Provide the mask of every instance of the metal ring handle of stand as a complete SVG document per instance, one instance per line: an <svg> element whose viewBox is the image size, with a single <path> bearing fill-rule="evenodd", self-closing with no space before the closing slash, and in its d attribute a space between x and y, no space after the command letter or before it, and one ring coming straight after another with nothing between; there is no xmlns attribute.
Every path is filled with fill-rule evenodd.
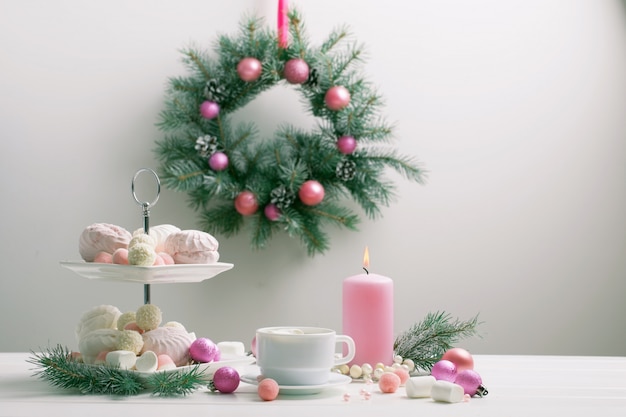
<svg viewBox="0 0 626 417"><path fill-rule="evenodd" d="M146 234L149 234L149 224L150 208L155 205L159 201L161 187L160 180L156 172L148 168L141 168L134 175L131 184L131 192L136 203L142 207L143 221L143 229ZM144 172L152 173L156 181L156 196L152 202L144 202L140 201L135 192L135 183L139 175ZM144 304L150 304L150 284L144 284Z"/></svg>

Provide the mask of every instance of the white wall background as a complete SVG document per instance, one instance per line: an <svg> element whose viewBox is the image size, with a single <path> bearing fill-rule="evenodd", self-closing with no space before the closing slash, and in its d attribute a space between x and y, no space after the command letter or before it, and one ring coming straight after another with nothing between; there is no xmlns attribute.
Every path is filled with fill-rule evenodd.
<svg viewBox="0 0 626 417"><path fill-rule="evenodd" d="M344 277L360 272L363 247L369 245L373 271L393 277L396 290L396 334L433 311L443 310L465 320L480 312L482 337L461 343L475 353L527 354L626 355L626 252L626 23L623 3L617 0L463 0L429 1L291 0L304 15L311 39L318 44L335 27L348 23L356 39L368 46L367 75L386 97L386 116L397 125L398 150L418 157L430 172L429 184L423 187L397 177L398 199L377 222L364 220L359 233L333 230L332 248L326 255L308 259L303 249L285 237L274 240L266 251L250 251L246 234L232 239L220 237L222 260L236 264L233 270L198 284L152 286L152 301L163 309L166 320L178 320L200 335L218 340L250 340L257 326L281 324L315 324L341 329L341 282ZM143 301L142 285L88 281L59 266L59 260L78 260L77 240L84 227L94 222L111 222L133 230L141 226L141 215L130 194L130 178L139 167L157 167L152 150L161 133L155 128L167 77L184 73L178 49L193 41L210 46L218 33L236 32L242 14L256 12L275 25L276 0L185 1L4 0L0 2L0 227L0 351L25 351L60 342L75 349L73 331L80 314L96 304L114 304L124 311L136 309ZM266 106L274 122L311 123L288 87L273 90L245 110L253 121ZM152 224L171 223L183 228L197 228L196 213L187 207L184 195L166 190L152 213Z"/></svg>

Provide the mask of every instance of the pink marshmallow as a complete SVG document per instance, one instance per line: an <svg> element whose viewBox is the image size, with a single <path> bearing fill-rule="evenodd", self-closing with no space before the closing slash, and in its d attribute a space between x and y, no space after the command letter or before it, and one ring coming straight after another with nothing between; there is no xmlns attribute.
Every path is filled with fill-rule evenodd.
<svg viewBox="0 0 626 417"><path fill-rule="evenodd" d="M112 262L116 264L127 265L129 264L128 255L128 249L124 248L119 248L113 253L112 258Z"/></svg>
<svg viewBox="0 0 626 417"><path fill-rule="evenodd" d="M135 331L141 334L145 333L144 332L144 330L140 328L139 327L136 323L137 322L130 322L124 326L124 330L128 330Z"/></svg>
<svg viewBox="0 0 626 417"><path fill-rule="evenodd" d="M175 262L172 256L169 254L165 252L160 252L156 255L162 259L165 265L171 265L175 264Z"/></svg>
<svg viewBox="0 0 626 417"><path fill-rule="evenodd" d="M112 255L106 252L102 251L98 252L94 258L93 262L96 263L113 263L113 259Z"/></svg>
<svg viewBox="0 0 626 417"><path fill-rule="evenodd" d="M160 370L164 370L175 369L176 365L173 360L169 355L165 354L159 354L157 360L158 358L158 365L157 369Z"/></svg>

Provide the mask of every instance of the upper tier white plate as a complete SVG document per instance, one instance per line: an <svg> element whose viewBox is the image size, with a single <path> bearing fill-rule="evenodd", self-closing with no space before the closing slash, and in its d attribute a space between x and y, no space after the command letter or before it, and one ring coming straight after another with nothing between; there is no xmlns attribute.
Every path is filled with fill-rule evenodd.
<svg viewBox="0 0 626 417"><path fill-rule="evenodd" d="M185 283L191 283L200 282L211 278L223 272L231 269L234 265L230 263L198 264L181 264L157 266L137 266L77 261L60 261L61 266L69 269L81 276L90 279L94 279L119 282L130 282L148 284Z"/></svg>

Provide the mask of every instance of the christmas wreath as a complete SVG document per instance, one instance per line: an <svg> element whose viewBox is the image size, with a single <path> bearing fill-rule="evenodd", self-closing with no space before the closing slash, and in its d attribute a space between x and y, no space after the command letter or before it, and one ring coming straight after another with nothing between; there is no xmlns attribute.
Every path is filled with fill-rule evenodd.
<svg viewBox="0 0 626 417"><path fill-rule="evenodd" d="M244 18L238 36L220 35L213 54L195 47L182 50L190 75L169 78L165 102L158 126L166 135L157 142L156 152L159 163L159 173L166 187L188 193L190 206L201 212L201 227L207 232L229 236L238 233L247 222L251 227L251 246L262 249L276 231L284 230L292 237L300 237L310 255L324 252L330 245L323 227L328 223L354 230L360 220L353 210L340 204L341 197L351 197L371 219L381 216L379 205L387 206L394 197L394 185L382 176L387 167L416 182L423 183L424 173L413 158L400 155L389 146L393 129L381 115L382 98L359 72L363 60L363 49L349 40L349 35L345 28L336 29L319 47L310 46L299 13L293 9L285 18L291 40L288 45L283 34L264 28L262 19L254 17ZM252 123L234 123L230 116L269 88L285 83L297 89L309 113L317 120L316 128L308 131L286 124L280 126L272 139L258 140L258 128Z"/></svg>

